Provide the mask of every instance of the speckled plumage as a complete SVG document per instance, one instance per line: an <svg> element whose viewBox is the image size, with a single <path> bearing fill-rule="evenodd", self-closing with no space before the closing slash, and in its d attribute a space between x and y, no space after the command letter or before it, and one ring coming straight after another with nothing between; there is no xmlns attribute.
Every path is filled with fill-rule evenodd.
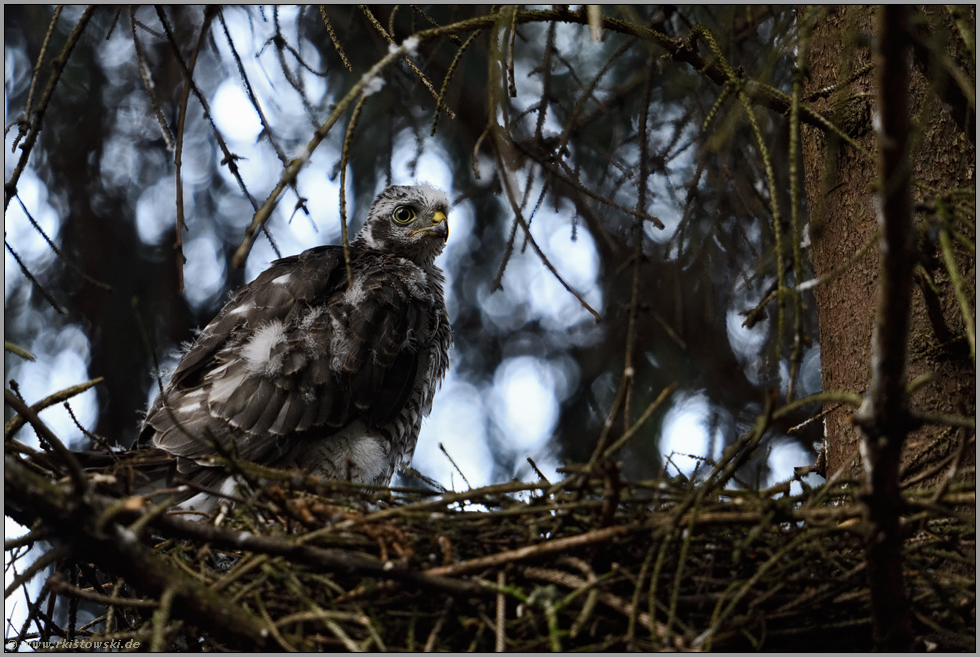
<svg viewBox="0 0 980 657"><path fill-rule="evenodd" d="M372 484L389 484L397 466L411 461L423 417L430 412L434 394L446 373L451 336L444 300L443 273L434 263L448 236L448 198L429 185L387 187L375 200L362 230L350 245L353 286L347 281L342 246L321 246L277 261L253 281L236 291L216 317L199 333L145 417L140 440L175 456L177 477L213 489L229 487L226 474L207 459L215 452L212 440L234 447L237 456L266 466L303 469L310 474ZM206 510L214 505L211 497L198 495L185 505ZM411 221L398 221L407 217L406 208L415 214Z"/></svg>

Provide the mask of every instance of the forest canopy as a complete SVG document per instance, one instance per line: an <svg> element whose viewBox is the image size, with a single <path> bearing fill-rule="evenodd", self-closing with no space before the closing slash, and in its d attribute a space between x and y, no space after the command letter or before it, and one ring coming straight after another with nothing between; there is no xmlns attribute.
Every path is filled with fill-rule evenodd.
<svg viewBox="0 0 980 657"><path fill-rule="evenodd" d="M219 11L141 8L132 16L69 7L51 26L55 36L84 22L84 31L52 97L33 164L21 172L7 218L7 336L39 357L35 364L8 360L8 373L31 399L98 376L104 382L72 402L80 425L115 444L129 445L154 385L152 371L172 367L176 347L219 309L228 291L256 276L273 258L339 240L342 184L346 218L355 230L373 194L386 184L427 180L445 188L454 200L452 237L442 263L451 280L449 300L456 342L452 371L423 437L419 465L447 484L453 468L433 447L440 442L473 470L465 473L474 485L529 474L527 455L552 474L564 457L579 461L590 453L621 380L625 342L636 377L626 404L628 425L667 384L678 380L680 390L631 443L637 476L655 473L670 450L712 456L754 421L768 386L793 386L796 397L820 391L813 313L801 312L806 346L792 351L790 330L778 341L766 311L744 317L769 291L772 231L767 196L785 194L786 149L773 149L770 167L785 178L770 187L757 147L786 138L786 117L754 108L751 122L738 110L717 113L725 92L688 65L667 65L656 44L609 28L594 40L580 24L531 13L504 49L488 52L485 35L494 23L458 37L439 35L425 12L404 7L378 23L374 12L353 8L230 8ZM738 60L775 88L788 86L792 61L766 47L793 28L793 13L639 9L630 24L657 26L673 37L699 21L714 20L733 47L751 54ZM31 131L12 109L26 104L33 78L32 46L42 44L50 20L26 8L10 15L37 28L8 34L8 145ZM233 258L252 215L277 187L284 187L241 269ZM781 468L813 463L815 435L772 441ZM413 58L393 58L375 77L366 79L389 46L418 30L424 35ZM67 441L87 441L66 412L48 411ZM499 132L488 132L487 111L500 115ZM196 60L193 87L182 85L192 57ZM762 458L756 478L765 484L769 463ZM289 166L320 138L303 165ZM689 474L695 462L678 456L679 465ZM363 81L373 93L350 94ZM39 230L57 245L62 258L46 244ZM28 285L17 259L38 283ZM669 449L656 446L666 427ZM18 163L7 155L8 179ZM486 63L500 54L503 68Z"/></svg>

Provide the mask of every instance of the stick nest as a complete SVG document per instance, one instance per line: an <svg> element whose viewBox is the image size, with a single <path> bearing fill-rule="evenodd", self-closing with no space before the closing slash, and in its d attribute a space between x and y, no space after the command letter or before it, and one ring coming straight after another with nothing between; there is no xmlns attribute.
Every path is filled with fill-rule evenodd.
<svg viewBox="0 0 980 657"><path fill-rule="evenodd" d="M184 650L227 649L521 651L560 650L864 650L872 648L865 550L866 538L858 482L838 480L791 495L790 481L762 492L733 488L718 465L706 476L642 482L623 482L614 463L567 471L563 482L509 483L456 493L404 488L385 489L324 482L298 475L252 470L255 492L204 523L167 512L167 496L113 498L105 489L114 478L88 474L91 488L80 496L66 477L53 484L25 460L6 456L7 514L32 527L29 537L7 541L8 561L26 579L31 560L24 555L36 541L56 565L21 628L8 628L8 641L52 640L139 642L143 646ZM905 494L905 573L918 649L975 650L975 480ZM82 624L79 609L88 610L95 618Z"/></svg>

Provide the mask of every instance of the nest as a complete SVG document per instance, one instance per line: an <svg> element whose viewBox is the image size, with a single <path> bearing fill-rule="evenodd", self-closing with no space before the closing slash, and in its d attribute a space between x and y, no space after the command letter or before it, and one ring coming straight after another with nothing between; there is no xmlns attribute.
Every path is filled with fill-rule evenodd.
<svg viewBox="0 0 980 657"><path fill-rule="evenodd" d="M866 531L858 481L836 480L792 494L790 482L759 492L733 485L734 456L694 477L632 482L622 480L615 462L567 469L562 482L507 483L457 493L417 488L381 488L320 481L293 473L251 470L254 492L206 522L193 522L168 511L167 495L115 498L99 491L111 477L87 475L89 489L79 496L68 478L53 484L21 459L7 455L7 514L33 523L30 536L5 544L15 562L29 542L50 541L56 566L18 634L8 633L8 649L32 640L68 640L87 649L165 648L181 650L259 649L380 651L709 650L866 650L872 647L872 617L866 567ZM916 649L975 650L975 481L904 492L905 575ZM80 604L98 617L84 625L76 621Z"/></svg>

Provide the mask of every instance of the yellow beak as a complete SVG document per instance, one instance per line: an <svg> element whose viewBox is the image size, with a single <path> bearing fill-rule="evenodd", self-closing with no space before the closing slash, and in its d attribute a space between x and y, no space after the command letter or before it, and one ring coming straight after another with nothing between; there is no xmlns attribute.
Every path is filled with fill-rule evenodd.
<svg viewBox="0 0 980 657"><path fill-rule="evenodd" d="M447 215L441 211L436 211L432 217L432 226L416 230L411 232L410 235L414 235L423 232L430 233L442 237L444 241L448 241L448 234L449 228Z"/></svg>
<svg viewBox="0 0 980 657"><path fill-rule="evenodd" d="M434 228L432 229L438 234L442 234L444 241L448 241L449 230L448 219L445 213L438 211L434 213L432 220Z"/></svg>

